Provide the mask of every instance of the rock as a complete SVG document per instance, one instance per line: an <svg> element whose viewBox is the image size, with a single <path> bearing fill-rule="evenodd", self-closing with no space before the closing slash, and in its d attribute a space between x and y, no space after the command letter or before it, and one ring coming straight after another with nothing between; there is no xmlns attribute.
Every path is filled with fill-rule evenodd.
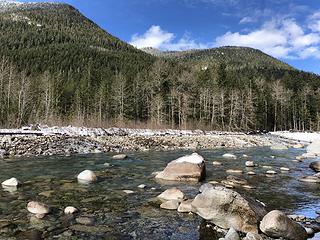
<svg viewBox="0 0 320 240"><path fill-rule="evenodd" d="M218 161L214 161L211 163L215 166L219 166L223 164L222 163Z"/></svg>
<svg viewBox="0 0 320 240"><path fill-rule="evenodd" d="M206 174L205 162L203 157L196 153L193 153L193 154L182 157L175 160L169 163L164 170L156 175L156 178L159 179L174 181L200 181L204 179Z"/></svg>
<svg viewBox="0 0 320 240"><path fill-rule="evenodd" d="M300 222L306 220L306 216L302 215L298 215L292 214L294 215L290 215L286 216L293 220L295 221L299 221Z"/></svg>
<svg viewBox="0 0 320 240"><path fill-rule="evenodd" d="M172 200L177 200L182 201L184 198L184 193L180 190L177 188L172 188L164 191L164 192L157 196L160 200L164 202Z"/></svg>
<svg viewBox="0 0 320 240"><path fill-rule="evenodd" d="M168 201L167 201L161 204L160 207L160 208L170 210L177 210L179 206L180 202L181 201L175 200L170 200Z"/></svg>
<svg viewBox="0 0 320 240"><path fill-rule="evenodd" d="M231 173L232 175L232 173L239 174L243 174L243 170L237 169L230 169L226 170L227 173Z"/></svg>
<svg viewBox="0 0 320 240"><path fill-rule="evenodd" d="M242 178L237 177L230 175L226 177L228 178L226 179L230 182L231 182L236 185L246 185L248 183L247 180L246 180Z"/></svg>
<svg viewBox="0 0 320 240"><path fill-rule="evenodd" d="M281 144L276 144L278 145L274 145L269 148L272 150L286 150L289 148L285 145Z"/></svg>
<svg viewBox="0 0 320 240"><path fill-rule="evenodd" d="M80 173L77 177L77 179L81 182L88 183L97 181L97 177L93 171L89 170L84 170L84 171Z"/></svg>
<svg viewBox="0 0 320 240"><path fill-rule="evenodd" d="M266 213L265 207L261 203L256 200L242 196L238 193L224 187L218 186L213 186L213 188L205 191L200 194L198 194L192 203L192 208L194 213L196 213L203 218L211 222L221 228L227 229L233 227L237 231L246 232L253 232L258 233L258 223L263 217Z"/></svg>
<svg viewBox="0 0 320 240"><path fill-rule="evenodd" d="M4 158L4 157L6 153L7 152L3 149L0 149L0 159Z"/></svg>
<svg viewBox="0 0 320 240"><path fill-rule="evenodd" d="M124 193L129 194L133 194L135 192L131 190L123 190Z"/></svg>
<svg viewBox="0 0 320 240"><path fill-rule="evenodd" d="M320 172L320 161L316 161L314 162L313 162L308 166L316 172Z"/></svg>
<svg viewBox="0 0 320 240"><path fill-rule="evenodd" d="M246 161L245 164L246 167L254 167L257 165L252 161Z"/></svg>
<svg viewBox="0 0 320 240"><path fill-rule="evenodd" d="M237 156L233 154L227 153L225 154L223 154L222 157L232 159L237 159Z"/></svg>
<svg viewBox="0 0 320 240"><path fill-rule="evenodd" d="M320 141L318 140L313 142L306 148L308 149L306 149L308 154L310 154L318 156L320 155Z"/></svg>
<svg viewBox="0 0 320 240"><path fill-rule="evenodd" d="M307 231L308 236L312 236L316 233L315 232L312 228L305 228L306 233Z"/></svg>
<svg viewBox="0 0 320 240"><path fill-rule="evenodd" d="M147 186L143 184L142 184L138 186L138 188L143 189L145 189Z"/></svg>
<svg viewBox="0 0 320 240"><path fill-rule="evenodd" d="M90 226L90 225L94 225L95 221L96 221L95 218L91 217L86 217L86 216L84 217L80 217L76 218L76 222L80 224Z"/></svg>
<svg viewBox="0 0 320 240"><path fill-rule="evenodd" d="M270 237L277 238L282 238L280 237L290 240L304 240L308 238L307 233L303 227L289 218L282 212L277 210L274 210L265 215L261 222L260 227L261 231L265 234Z"/></svg>
<svg viewBox="0 0 320 240"><path fill-rule="evenodd" d="M284 172L290 171L290 169L286 167L280 167L280 171L286 171Z"/></svg>
<svg viewBox="0 0 320 240"><path fill-rule="evenodd" d="M257 174L253 171L250 171L246 173L249 175L255 175Z"/></svg>
<svg viewBox="0 0 320 240"><path fill-rule="evenodd" d="M303 177L299 179L299 181L313 183L320 183L320 179L318 177L310 176L305 176L307 177Z"/></svg>
<svg viewBox="0 0 320 240"><path fill-rule="evenodd" d="M297 149L304 148L304 145L302 144L296 144L292 146L293 148Z"/></svg>
<svg viewBox="0 0 320 240"><path fill-rule="evenodd" d="M269 175L273 175L277 174L277 172L273 170L270 170L266 171L266 174Z"/></svg>
<svg viewBox="0 0 320 240"><path fill-rule="evenodd" d="M318 155L314 153L310 152L309 152L302 154L302 156L300 157L305 158L316 158Z"/></svg>
<svg viewBox="0 0 320 240"><path fill-rule="evenodd" d="M112 159L117 160L122 160L128 157L126 156L128 155L123 154L120 154L112 156Z"/></svg>
<svg viewBox="0 0 320 240"><path fill-rule="evenodd" d="M45 215L49 213L50 212L50 208L46 205L42 203L34 201L32 201L27 204L27 209L30 213L38 215Z"/></svg>
<svg viewBox="0 0 320 240"><path fill-rule="evenodd" d="M227 233L224 239L227 240L240 240L239 234L237 232L232 226Z"/></svg>
<svg viewBox="0 0 320 240"><path fill-rule="evenodd" d="M2 182L2 186L9 187L18 187L20 185L20 181L19 183L18 179L14 178L9 178L11 179L5 180L6 181Z"/></svg>
<svg viewBox="0 0 320 240"><path fill-rule="evenodd" d="M79 211L78 210L78 209L72 206L69 206L65 208L64 211L65 214L73 214Z"/></svg>
<svg viewBox="0 0 320 240"><path fill-rule="evenodd" d="M242 187L246 189L255 189L255 187L248 185L243 185Z"/></svg>
<svg viewBox="0 0 320 240"><path fill-rule="evenodd" d="M266 165L265 165L261 167L267 169L272 169L274 167Z"/></svg>
<svg viewBox="0 0 320 240"><path fill-rule="evenodd" d="M319 178L320 178L320 172L315 174L312 176Z"/></svg>
<svg viewBox="0 0 320 240"><path fill-rule="evenodd" d="M191 205L193 201L193 199L189 199L189 200L182 201L179 206L178 208L178 212L185 213L193 212L192 211L192 205Z"/></svg>
<svg viewBox="0 0 320 240"><path fill-rule="evenodd" d="M256 233L252 233L250 232L248 233L247 233L245 238L242 240L263 240L263 237L260 235Z"/></svg>
<svg viewBox="0 0 320 240"><path fill-rule="evenodd" d="M199 189L200 194L201 193L208 189L214 188L213 187L213 185L209 183L204 183L206 184L202 184Z"/></svg>

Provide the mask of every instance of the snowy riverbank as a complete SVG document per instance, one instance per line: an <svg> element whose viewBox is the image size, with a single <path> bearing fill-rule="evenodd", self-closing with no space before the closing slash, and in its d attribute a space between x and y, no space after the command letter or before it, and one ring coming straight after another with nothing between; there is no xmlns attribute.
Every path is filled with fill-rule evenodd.
<svg viewBox="0 0 320 240"><path fill-rule="evenodd" d="M283 131L279 131L277 132L271 132L270 134L277 137L288 140L301 141L299 142L310 143L316 141L320 141L320 132L295 132Z"/></svg>

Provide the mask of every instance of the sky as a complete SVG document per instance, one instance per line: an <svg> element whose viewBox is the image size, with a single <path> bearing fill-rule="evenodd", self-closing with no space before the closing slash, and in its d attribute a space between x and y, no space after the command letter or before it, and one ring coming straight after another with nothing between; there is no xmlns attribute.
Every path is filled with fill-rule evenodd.
<svg viewBox="0 0 320 240"><path fill-rule="evenodd" d="M320 0L63 0L63 2L70 4L77 8L86 16L113 35L139 48L146 47L152 47L164 50L180 50L210 48L222 46L245 46L259 49L299 69L320 74Z"/></svg>

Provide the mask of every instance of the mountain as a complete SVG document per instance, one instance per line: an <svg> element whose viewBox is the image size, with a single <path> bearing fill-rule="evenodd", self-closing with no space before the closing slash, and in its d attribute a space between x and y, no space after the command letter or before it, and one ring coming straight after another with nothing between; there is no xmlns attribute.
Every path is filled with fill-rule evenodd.
<svg viewBox="0 0 320 240"><path fill-rule="evenodd" d="M150 125L154 127L201 128L230 130L269 129L320 129L320 76L298 70L256 49L241 47L224 47L211 49L176 52L164 52L150 48L139 50L106 32L70 5L53 3L22 3L11 1L0 1L0 126L14 126L37 122L52 124L69 124L102 126L109 125Z"/></svg>

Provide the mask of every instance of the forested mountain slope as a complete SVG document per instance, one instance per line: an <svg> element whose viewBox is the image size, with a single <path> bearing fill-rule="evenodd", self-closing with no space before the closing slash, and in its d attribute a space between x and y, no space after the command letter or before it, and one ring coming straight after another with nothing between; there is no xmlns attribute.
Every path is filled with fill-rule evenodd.
<svg viewBox="0 0 320 240"><path fill-rule="evenodd" d="M181 52L162 52L150 48L141 51L107 33L72 7L64 4L34 3L25 4L1 1L0 9L0 125L7 126L38 122L53 124L73 123L100 126L108 124L151 124L156 127L203 128L231 130L266 129L320 129L320 76L300 71L256 49L238 47L229 47Z"/></svg>

